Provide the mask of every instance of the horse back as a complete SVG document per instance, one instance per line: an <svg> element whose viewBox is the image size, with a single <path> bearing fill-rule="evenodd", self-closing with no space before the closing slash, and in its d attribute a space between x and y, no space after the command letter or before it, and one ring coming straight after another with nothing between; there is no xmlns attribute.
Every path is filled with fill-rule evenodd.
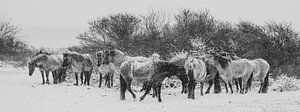
<svg viewBox="0 0 300 112"><path fill-rule="evenodd" d="M253 67L251 63L248 59L240 59L238 60L233 60L230 64L229 68L228 68L230 72L229 74L233 75L232 77L236 78L238 77L242 77L244 75L248 75L246 74L250 75L252 73L253 69Z"/></svg>
<svg viewBox="0 0 300 112"><path fill-rule="evenodd" d="M254 70L253 68L253 73L254 77L259 76L257 75L261 75L261 77L264 77L267 73L269 71L270 67L269 63L265 60L260 58L252 60L251 60L253 64Z"/></svg>

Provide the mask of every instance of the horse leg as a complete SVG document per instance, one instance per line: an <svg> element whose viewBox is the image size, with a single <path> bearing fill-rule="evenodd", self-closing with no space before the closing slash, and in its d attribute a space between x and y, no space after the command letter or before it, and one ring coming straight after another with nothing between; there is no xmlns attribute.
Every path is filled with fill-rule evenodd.
<svg viewBox="0 0 300 112"><path fill-rule="evenodd" d="M121 74L119 78L120 80L120 100L125 100L125 95L126 89L127 85L126 87L126 82Z"/></svg>
<svg viewBox="0 0 300 112"><path fill-rule="evenodd" d="M78 73L76 71L75 76L76 83L74 85L78 86Z"/></svg>
<svg viewBox="0 0 300 112"><path fill-rule="evenodd" d="M56 70L58 83L61 83L63 81L62 78L62 74L61 70Z"/></svg>
<svg viewBox="0 0 300 112"><path fill-rule="evenodd" d="M252 72L247 82L247 87L250 91L251 89L252 82L253 76L253 72Z"/></svg>
<svg viewBox="0 0 300 112"><path fill-rule="evenodd" d="M136 96L133 92L131 88L131 85L132 79L130 79L126 81L127 88L128 90L132 95L135 100Z"/></svg>
<svg viewBox="0 0 300 112"><path fill-rule="evenodd" d="M88 82L89 75L88 77L89 72L87 71L84 72L84 78L85 76L84 80L84 84L87 85L89 85Z"/></svg>
<svg viewBox="0 0 300 112"><path fill-rule="evenodd" d="M231 94L233 94L232 84L230 83L228 84L231 91Z"/></svg>
<svg viewBox="0 0 300 112"><path fill-rule="evenodd" d="M192 99L195 99L195 88L197 83L195 82L192 87L193 92L192 93Z"/></svg>
<svg viewBox="0 0 300 112"><path fill-rule="evenodd" d="M184 94L186 94L188 90L187 89L187 85L184 85Z"/></svg>
<svg viewBox="0 0 300 112"><path fill-rule="evenodd" d="M209 93L212 86L214 82L213 79L209 80L208 83L209 85L205 93L206 94L208 94Z"/></svg>
<svg viewBox="0 0 300 112"><path fill-rule="evenodd" d="M260 88L258 92L258 93L262 93L263 85L264 83L261 79L260 84Z"/></svg>
<svg viewBox="0 0 300 112"><path fill-rule="evenodd" d="M112 72L110 76L112 77L110 79L111 87L113 87L113 81L114 77L113 79L114 75Z"/></svg>
<svg viewBox="0 0 300 112"><path fill-rule="evenodd" d="M141 90L139 91L141 92L146 89L146 82L144 82Z"/></svg>
<svg viewBox="0 0 300 112"><path fill-rule="evenodd" d="M50 84L49 79L49 71L46 71L46 84Z"/></svg>
<svg viewBox="0 0 300 112"><path fill-rule="evenodd" d="M196 82L192 80L189 82L188 88L189 92L188 97L190 99L195 99L195 93L194 95L195 91Z"/></svg>
<svg viewBox="0 0 300 112"><path fill-rule="evenodd" d="M80 73L81 85L84 84L83 79L84 81L83 77L84 71L81 71Z"/></svg>
<svg viewBox="0 0 300 112"><path fill-rule="evenodd" d="M57 84L57 79L58 77L56 71L52 71L53 81L54 84Z"/></svg>
<svg viewBox="0 0 300 112"><path fill-rule="evenodd" d="M109 76L107 74L105 77L105 85L109 88L110 88L109 81Z"/></svg>
<svg viewBox="0 0 300 112"><path fill-rule="evenodd" d="M158 102L162 102L161 95L161 84L158 84L157 89L156 87L157 91L156 89L158 100Z"/></svg>
<svg viewBox="0 0 300 112"><path fill-rule="evenodd" d="M202 97L203 95L203 90L204 82L200 82L200 91Z"/></svg>
<svg viewBox="0 0 300 112"><path fill-rule="evenodd" d="M44 75L44 71L39 71L41 72L42 80L42 84L44 85L45 84Z"/></svg>
<svg viewBox="0 0 300 112"><path fill-rule="evenodd" d="M145 98L147 94L149 94L150 91L152 86L153 86L153 84L149 82L148 84L147 82L146 89L145 93L141 96L139 101L145 100L143 99Z"/></svg>
<svg viewBox="0 0 300 112"><path fill-rule="evenodd" d="M238 78L234 80L236 87L236 92L239 92L239 88L240 90L239 85L239 81L238 83L239 78Z"/></svg>
<svg viewBox="0 0 300 112"><path fill-rule="evenodd" d="M264 79L263 78L264 81L261 93L267 93L269 84L269 74L267 71L267 73Z"/></svg>
<svg viewBox="0 0 300 112"><path fill-rule="evenodd" d="M100 72L99 76L100 74L99 82L99 86L98 86L100 89L102 82L102 74Z"/></svg>
<svg viewBox="0 0 300 112"><path fill-rule="evenodd" d="M91 73L91 71L87 71L86 74L87 79L86 77L87 81L87 85L90 85L90 80L92 71Z"/></svg>
<svg viewBox="0 0 300 112"><path fill-rule="evenodd" d="M240 89L241 92L242 86L242 78L239 78L238 81Z"/></svg>
<svg viewBox="0 0 300 112"><path fill-rule="evenodd" d="M242 84L241 89L242 87L242 92L240 93L244 94L247 93L247 80L248 78L243 77L242 80Z"/></svg>
<svg viewBox="0 0 300 112"><path fill-rule="evenodd" d="M214 84L214 93L218 94L219 93L221 92L220 77L218 72L215 77L213 82Z"/></svg>
<svg viewBox="0 0 300 112"><path fill-rule="evenodd" d="M155 83L152 87L152 92L153 90L152 97L155 98L153 97L157 96L157 85Z"/></svg>
<svg viewBox="0 0 300 112"><path fill-rule="evenodd" d="M228 83L224 82L225 90L226 88L226 93L228 93L228 89L227 84Z"/></svg>

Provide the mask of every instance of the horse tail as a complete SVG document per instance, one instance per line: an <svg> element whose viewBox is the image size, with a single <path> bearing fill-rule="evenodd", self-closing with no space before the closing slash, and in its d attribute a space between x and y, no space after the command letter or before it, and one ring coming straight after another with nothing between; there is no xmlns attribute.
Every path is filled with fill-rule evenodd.
<svg viewBox="0 0 300 112"><path fill-rule="evenodd" d="M253 71L250 75L249 79L247 81L247 87L250 91L251 89L252 82L253 76Z"/></svg>
<svg viewBox="0 0 300 112"><path fill-rule="evenodd" d="M119 78L120 78L120 98L121 100L125 100L125 94L127 87L125 80L121 74Z"/></svg>
<svg viewBox="0 0 300 112"><path fill-rule="evenodd" d="M262 93L267 93L268 88L269 84L269 73L268 71L264 80L263 88L262 89Z"/></svg>

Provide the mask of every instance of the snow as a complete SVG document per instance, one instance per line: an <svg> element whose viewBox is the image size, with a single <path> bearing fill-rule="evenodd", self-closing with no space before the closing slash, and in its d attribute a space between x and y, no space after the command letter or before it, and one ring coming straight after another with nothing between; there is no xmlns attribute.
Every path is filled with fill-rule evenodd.
<svg viewBox="0 0 300 112"><path fill-rule="evenodd" d="M148 95L143 102L139 102L138 98L143 94L135 91L138 97L137 99L133 99L130 93L126 91L126 101L119 101L119 92L118 87L110 88L104 87L98 88L96 83L92 86L72 86L73 82L69 82L56 85L52 83L49 85L42 85L40 73L36 71L31 78L28 74L28 69L17 69L10 66L6 66L4 67L0 67L0 112L81 112L85 111L92 112L197 112L201 111L208 112L266 112L275 111L282 112L280 111L293 112L300 112L300 90L288 92L274 92L270 91L266 94L257 94L257 88L253 89L250 93L244 95L235 93L233 94L227 94L223 93L219 94L207 94L200 97L200 93L198 88L195 100L187 99L187 95L180 94L180 88L172 89L162 89L162 103L157 102L157 99ZM52 78L50 78L50 82L52 82Z"/></svg>

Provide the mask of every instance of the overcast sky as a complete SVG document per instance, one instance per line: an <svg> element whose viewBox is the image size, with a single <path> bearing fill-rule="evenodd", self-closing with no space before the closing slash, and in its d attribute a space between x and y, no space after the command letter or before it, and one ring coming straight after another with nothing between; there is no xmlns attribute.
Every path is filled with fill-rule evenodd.
<svg viewBox="0 0 300 112"><path fill-rule="evenodd" d="M87 27L87 22L97 17L105 15L114 14L120 12L130 12L138 15L145 13L151 9L155 9L157 8L165 10L171 14L177 13L178 9L187 8L198 10L209 9L210 11L217 19L229 21L236 23L242 20L246 20L254 22L258 24L263 24L264 22L272 20L277 21L284 21L292 23L296 31L300 31L300 4L299 0L0 0L0 18L12 21L12 22L20 27L22 31L23 38L35 47L66 47L72 45L79 44L75 37L77 34L83 32Z"/></svg>

